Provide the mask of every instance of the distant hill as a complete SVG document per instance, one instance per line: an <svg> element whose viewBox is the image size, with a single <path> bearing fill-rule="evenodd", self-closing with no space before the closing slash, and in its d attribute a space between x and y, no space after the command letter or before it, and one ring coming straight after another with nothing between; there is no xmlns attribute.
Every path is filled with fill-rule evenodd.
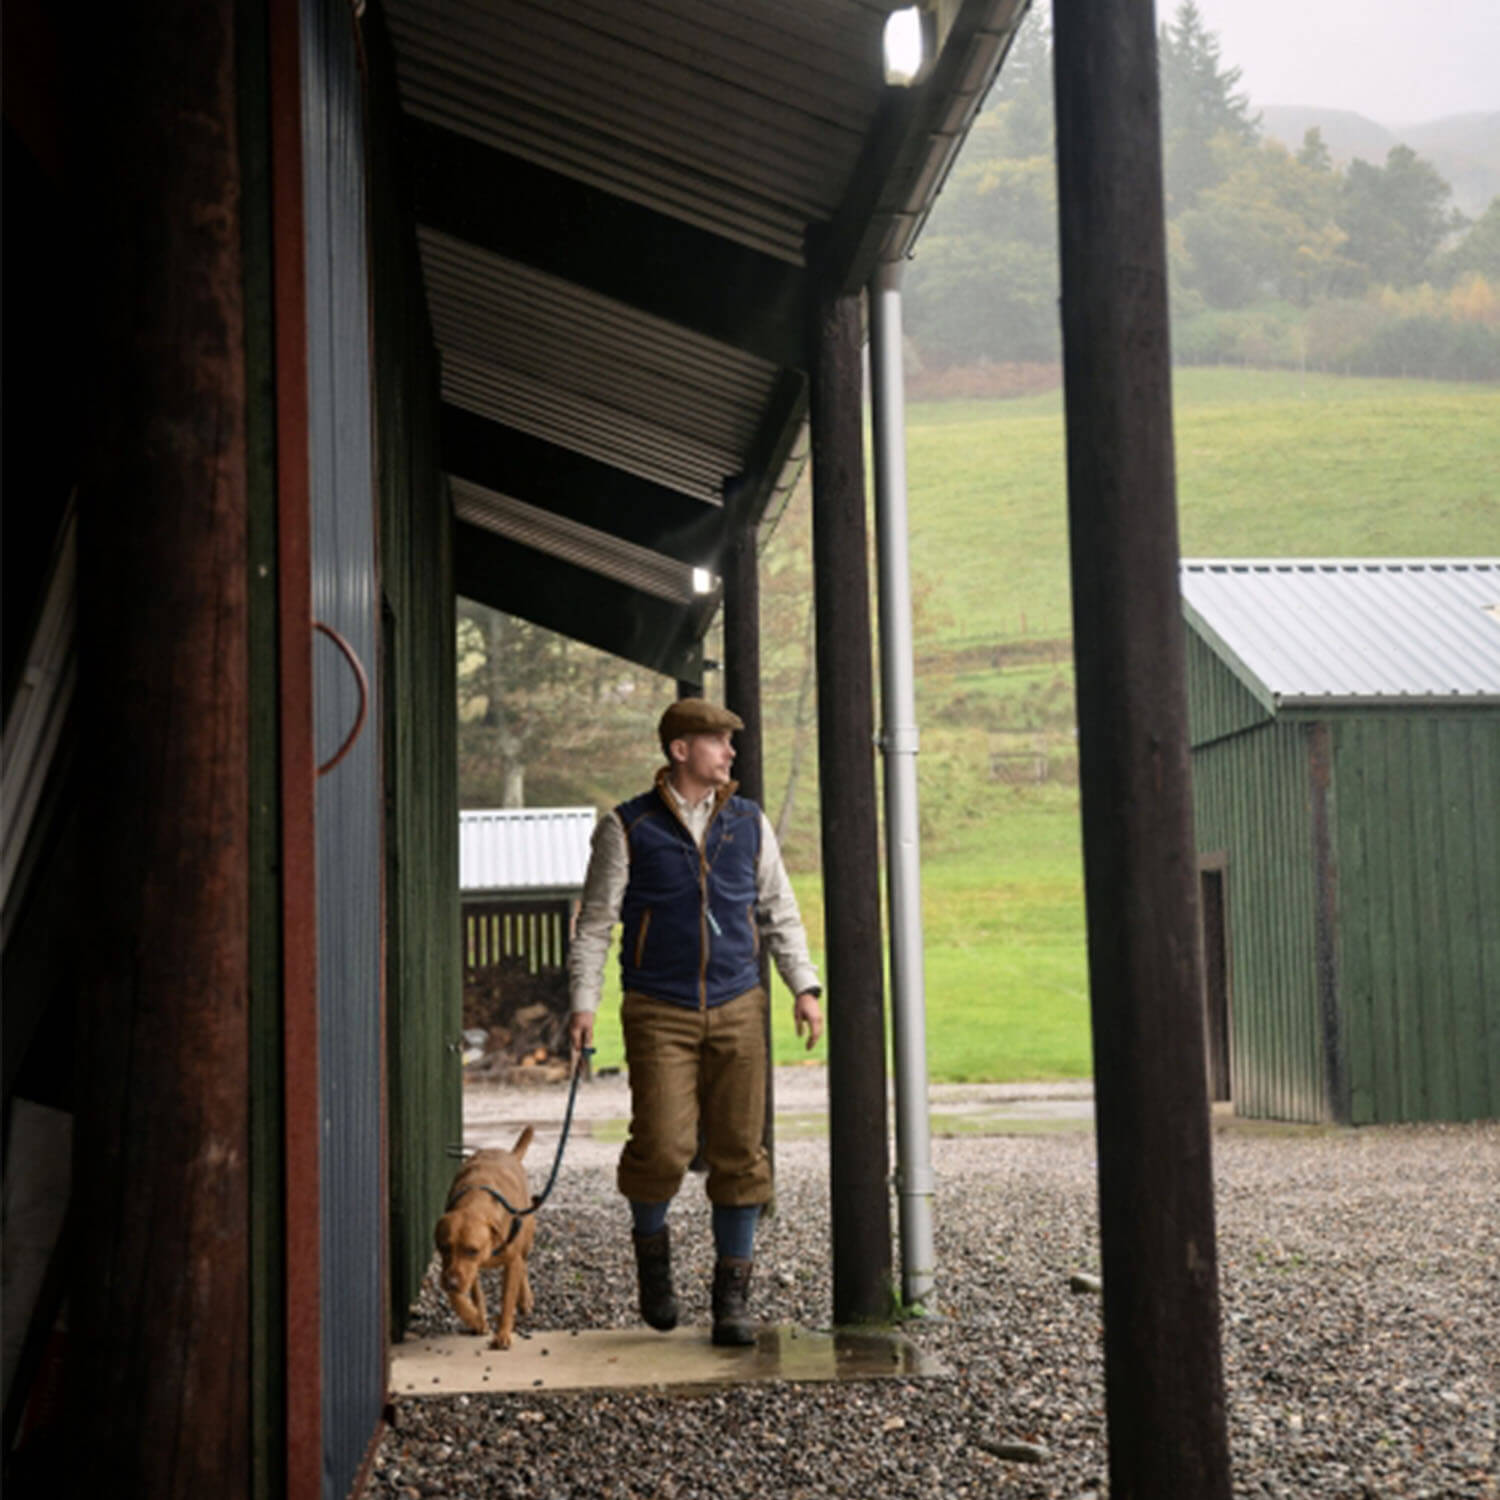
<svg viewBox="0 0 1500 1500"><path fill-rule="evenodd" d="M1263 133L1296 151L1308 129L1318 127L1336 162L1343 164L1355 157L1380 165L1393 145L1404 144L1432 163L1453 189L1455 205L1471 217L1477 216L1500 191L1500 112L1464 113L1418 124L1390 127L1355 112L1297 106L1260 106Z"/></svg>

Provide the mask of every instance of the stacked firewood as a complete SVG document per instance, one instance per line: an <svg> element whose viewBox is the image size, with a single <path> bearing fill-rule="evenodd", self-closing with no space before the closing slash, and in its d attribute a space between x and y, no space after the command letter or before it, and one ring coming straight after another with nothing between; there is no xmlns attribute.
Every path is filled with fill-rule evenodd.
<svg viewBox="0 0 1500 1500"><path fill-rule="evenodd" d="M569 1076L568 1009L567 973L559 969L541 969L533 974L524 959L510 959L467 975L464 998L465 1077L503 1083L556 1082Z"/></svg>

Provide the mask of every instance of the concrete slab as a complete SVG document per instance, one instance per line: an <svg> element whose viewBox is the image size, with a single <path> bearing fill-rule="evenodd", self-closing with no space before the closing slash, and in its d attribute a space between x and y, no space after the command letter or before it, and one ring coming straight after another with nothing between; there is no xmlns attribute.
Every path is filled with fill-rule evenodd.
<svg viewBox="0 0 1500 1500"><path fill-rule="evenodd" d="M763 1326L753 1349L725 1349L712 1346L708 1327L684 1327L665 1335L643 1329L518 1333L509 1351L491 1350L488 1340L467 1334L410 1339L392 1347L390 1374L391 1394L403 1398L485 1392L530 1393L600 1389L698 1388L769 1381L830 1381L943 1376L951 1372L898 1332L817 1332L790 1325Z"/></svg>

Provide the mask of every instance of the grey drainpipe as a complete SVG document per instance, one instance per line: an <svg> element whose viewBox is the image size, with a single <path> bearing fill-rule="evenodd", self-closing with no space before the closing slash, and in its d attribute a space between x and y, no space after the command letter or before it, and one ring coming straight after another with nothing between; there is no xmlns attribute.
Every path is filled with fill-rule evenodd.
<svg viewBox="0 0 1500 1500"><path fill-rule="evenodd" d="M928 1109L917 777L918 730L916 726L906 484L900 261L880 265L869 287L870 367L876 506L884 789L896 1117L897 1182L903 1299L907 1307L925 1303L932 1293L935 1261L932 1225L933 1180Z"/></svg>

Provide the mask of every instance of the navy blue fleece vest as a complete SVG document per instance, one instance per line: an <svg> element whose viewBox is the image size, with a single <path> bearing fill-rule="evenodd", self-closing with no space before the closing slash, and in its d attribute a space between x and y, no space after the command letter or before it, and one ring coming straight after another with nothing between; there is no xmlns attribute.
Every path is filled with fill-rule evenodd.
<svg viewBox="0 0 1500 1500"><path fill-rule="evenodd" d="M760 847L761 815L756 803L730 796L709 823L701 853L682 821L665 801L666 793L653 789L616 808L626 833L629 851L629 876L622 907L622 987L695 1008L716 1006L759 985L758 934L755 917L757 861Z"/></svg>

